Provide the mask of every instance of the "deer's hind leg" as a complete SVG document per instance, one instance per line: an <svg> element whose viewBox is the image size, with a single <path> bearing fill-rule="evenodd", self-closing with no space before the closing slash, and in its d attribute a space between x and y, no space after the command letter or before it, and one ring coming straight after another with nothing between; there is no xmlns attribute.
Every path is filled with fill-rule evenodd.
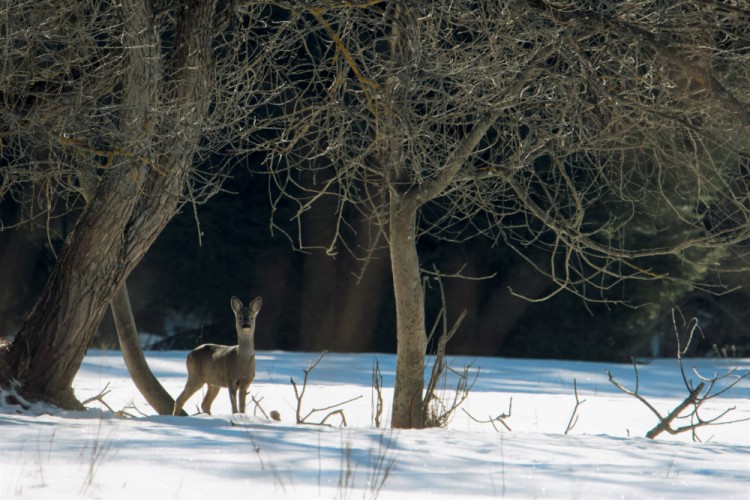
<svg viewBox="0 0 750 500"><path fill-rule="evenodd" d="M198 391L203 384L202 381L195 379L191 379L189 375L187 380L186 385L182 392L177 398L174 405L173 410L173 415L180 415L181 412L184 405L190 397Z"/></svg>
<svg viewBox="0 0 750 500"><path fill-rule="evenodd" d="M202 411L207 414L211 414L210 410L213 402L220 391L220 387L212 384L207 384L207 391L202 402L201 407Z"/></svg>

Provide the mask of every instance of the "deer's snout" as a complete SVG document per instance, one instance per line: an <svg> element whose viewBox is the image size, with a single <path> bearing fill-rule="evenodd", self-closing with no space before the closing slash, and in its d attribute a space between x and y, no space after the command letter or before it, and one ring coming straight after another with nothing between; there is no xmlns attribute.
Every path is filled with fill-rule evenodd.
<svg viewBox="0 0 750 500"><path fill-rule="evenodd" d="M254 319L249 316L245 316L247 317L238 317L237 320L238 326L243 330L249 330L253 328L254 323Z"/></svg>

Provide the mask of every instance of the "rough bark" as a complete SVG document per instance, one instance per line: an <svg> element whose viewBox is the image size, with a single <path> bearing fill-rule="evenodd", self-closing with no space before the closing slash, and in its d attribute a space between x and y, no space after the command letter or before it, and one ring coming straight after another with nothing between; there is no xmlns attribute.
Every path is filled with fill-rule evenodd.
<svg viewBox="0 0 750 500"><path fill-rule="evenodd" d="M170 213L145 213L134 210L139 197L133 195L134 183L123 176L109 175L102 183L62 250L45 288L30 315L8 347L7 357L13 376L21 382L24 394L47 401L65 408L80 409L80 404L74 397L71 385L99 322L112 296L167 222Z"/></svg>
<svg viewBox="0 0 750 500"><path fill-rule="evenodd" d="M124 361L133 382L149 404L161 415L171 415L173 411L174 401L156 378L148 365L141 347L138 332L129 298L126 282L114 293L110 305L120 348ZM82 194L87 203L90 204L96 190L97 179L93 171L83 168L78 175Z"/></svg>
<svg viewBox="0 0 750 500"><path fill-rule="evenodd" d="M392 428L422 428L424 424L423 400L424 378L424 359L427 339L426 334L423 290L421 285L419 260L416 247L416 209L408 203L402 203L399 195L393 194L391 200L390 222L389 229L391 263L397 319L397 365L392 414Z"/></svg>

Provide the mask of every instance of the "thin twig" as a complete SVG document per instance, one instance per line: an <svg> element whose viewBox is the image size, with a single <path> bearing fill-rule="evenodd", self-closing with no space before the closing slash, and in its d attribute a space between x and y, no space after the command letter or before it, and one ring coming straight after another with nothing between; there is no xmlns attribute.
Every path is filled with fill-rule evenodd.
<svg viewBox="0 0 750 500"><path fill-rule="evenodd" d="M263 398L258 399L253 395L251 395L251 399L252 401L255 405L254 416L258 410L261 412L264 417L264 418L269 419L268 415L260 404Z"/></svg>
<svg viewBox="0 0 750 500"><path fill-rule="evenodd" d="M437 283L441 301L441 308L428 339L428 343L434 334L438 325L442 325L442 331L437 346L430 377L427 384L423 405L423 420L426 427L444 427L458 408L467 398L478 377L479 370L478 368L473 380L469 383L469 372L471 365L466 366L460 373L448 366L445 360L447 343L453 338L467 313L466 309L461 313L450 329L448 328L447 303L440 272L434 267L434 279ZM437 393L438 384L442 381L445 386L448 370L459 376L453 401L450 405L445 405Z"/></svg>
<svg viewBox="0 0 750 500"><path fill-rule="evenodd" d="M373 412L373 421L376 428L380 429L384 404L383 405L382 386L383 379L380 370L379 362L376 357L373 363L372 384L373 400L372 404Z"/></svg>
<svg viewBox="0 0 750 500"><path fill-rule="evenodd" d="M504 420L511 417L512 409L512 396L509 402L509 405L507 413L502 413L494 417L490 417L486 420L481 420L476 418L472 415L463 407L462 410L469 418L478 423L487 423L491 424L496 431L499 432L498 428L496 427L495 422L502 424L508 431L512 430Z"/></svg>
<svg viewBox="0 0 750 500"><path fill-rule="evenodd" d="M314 408L307 413L304 417L301 415L303 399L307 388L308 379L311 372L315 369L327 352L323 351L315 361L309 364L307 368L303 370L304 376L301 390L299 389L293 377L290 378L297 402L295 414L297 424L322 425L329 425L325 422L334 415L338 415L341 417L343 426L348 425L342 409L337 409L329 413L318 423L307 421L311 416L317 413L325 412L352 402L362 398L362 395L350 399L345 401L321 408Z"/></svg>
<svg viewBox="0 0 750 500"><path fill-rule="evenodd" d="M108 381L104 388L98 394L87 399L82 402L83 407L84 406L94 401L98 401L103 404L112 411L110 407L104 402L103 397L112 392L108 388L110 384Z"/></svg>
<svg viewBox="0 0 750 500"><path fill-rule="evenodd" d="M574 377L573 386L574 384L575 405L568 423L566 429L564 433L566 435L574 428L577 423L578 419L577 411L580 405L584 403L587 400L580 400L578 395L577 388L577 382Z"/></svg>

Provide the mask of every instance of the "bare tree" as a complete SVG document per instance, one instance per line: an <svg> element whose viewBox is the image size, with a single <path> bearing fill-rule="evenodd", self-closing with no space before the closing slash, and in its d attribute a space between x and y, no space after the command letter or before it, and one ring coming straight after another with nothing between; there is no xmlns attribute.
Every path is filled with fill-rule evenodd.
<svg viewBox="0 0 750 500"><path fill-rule="evenodd" d="M35 189L45 193L49 205L84 206L77 223L65 243L40 299L14 339L0 353L0 384L14 378L21 382L23 393L66 407L80 407L70 385L105 309L118 291L125 294L124 281L174 214L186 203L197 205L219 190L230 165L218 159L219 149L250 148L253 134L270 114L258 110L266 107L276 91L268 85L274 78L264 70L274 35L263 23L269 9L238 7L235 3L210 0L160 1L128 0L118 3L95 0L68 2L10 0L0 7L3 64L0 68L0 132L3 143L0 196L16 196L24 190ZM133 344L135 356L143 357L137 344Z"/></svg>
<svg viewBox="0 0 750 500"><path fill-rule="evenodd" d="M316 201L332 196L340 220L328 246L332 253L348 242L347 210L358 210L378 224L389 250L397 313L398 361L392 419L393 427L422 427L426 330L417 240L424 234L456 242L480 235L509 246L554 283L552 294L566 289L592 300L611 300L607 293L623 279L668 280L692 286L718 265L725 253L748 238L748 174L750 111L750 12L726 1L692 0L681 2L526 0L483 2L465 0L408 2L363 0L359 1L276 2L287 9L287 89L296 94L293 118L271 164L278 185L299 202L300 216ZM541 265L528 257L531 246L545 251L549 259ZM669 274L660 265L681 262L691 273Z"/></svg>

